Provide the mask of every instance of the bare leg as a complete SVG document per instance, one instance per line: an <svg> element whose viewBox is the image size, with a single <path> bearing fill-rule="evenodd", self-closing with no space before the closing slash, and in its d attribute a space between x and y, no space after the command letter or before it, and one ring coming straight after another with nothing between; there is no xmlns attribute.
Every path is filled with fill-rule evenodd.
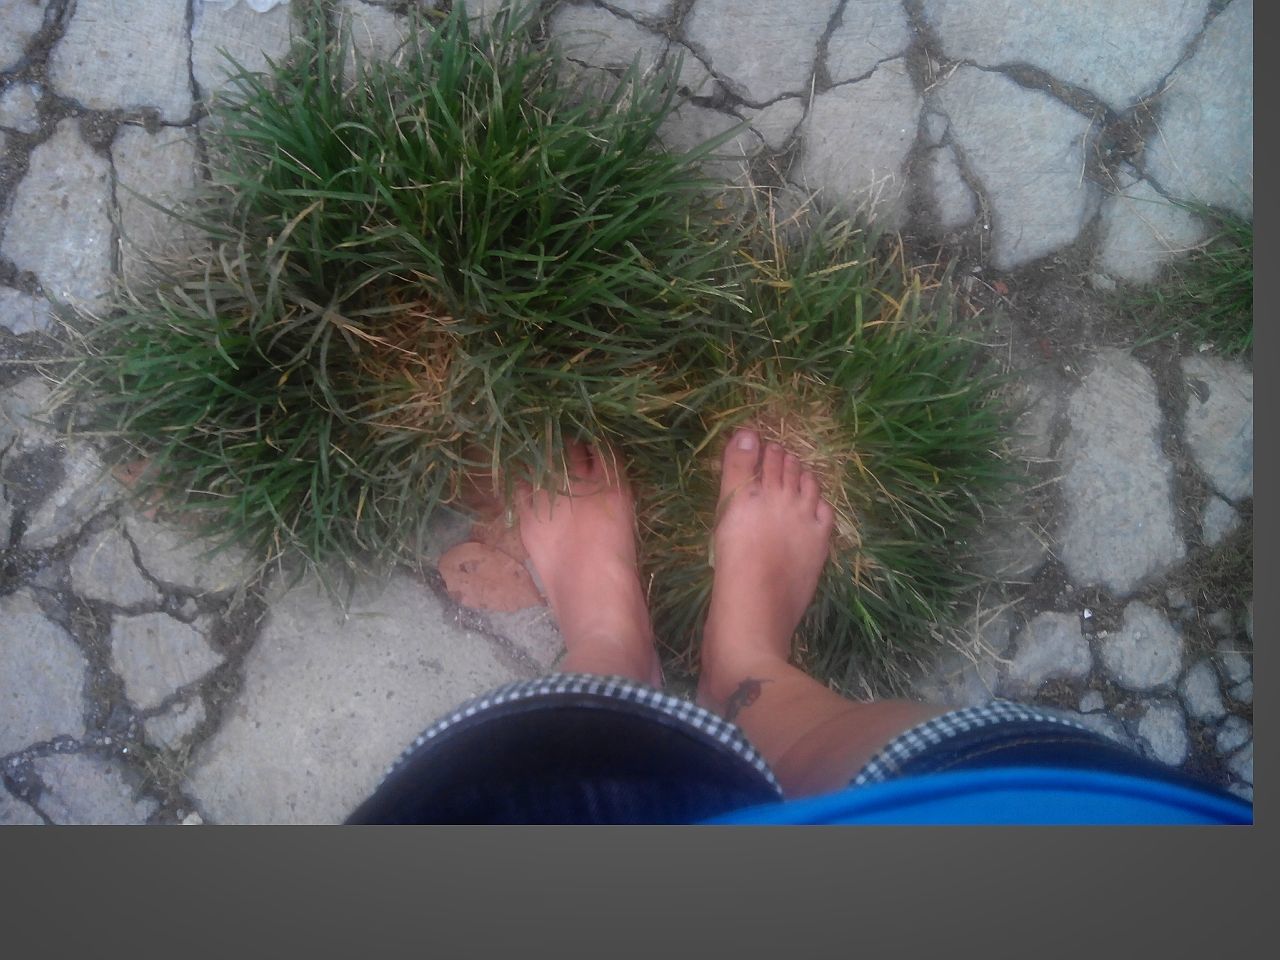
<svg viewBox="0 0 1280 960"><path fill-rule="evenodd" d="M634 506L628 486L598 450L572 443L568 449L571 496L551 496L545 491L521 490L517 504L522 540L536 568L565 641L567 654L560 668L565 671L618 676L661 686L661 674L649 615L638 573L634 533Z"/></svg>
<svg viewBox="0 0 1280 960"><path fill-rule="evenodd" d="M792 636L814 594L828 550L834 519L832 508L822 498L817 479L781 447L770 443L762 452L756 433L742 429L725 450L719 521L715 533L716 567L710 609L704 632L698 700L738 723L772 767L786 793L794 797L842 788L883 745L901 732L945 710L907 701L855 702L843 698L789 663Z"/></svg>

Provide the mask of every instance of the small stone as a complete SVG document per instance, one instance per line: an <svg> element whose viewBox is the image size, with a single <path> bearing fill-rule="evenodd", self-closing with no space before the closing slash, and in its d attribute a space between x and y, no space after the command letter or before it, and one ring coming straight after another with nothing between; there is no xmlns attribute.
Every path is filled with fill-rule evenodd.
<svg viewBox="0 0 1280 960"><path fill-rule="evenodd" d="M1254 781L1253 762L1253 742L1251 741L1241 751L1232 757L1228 764L1229 771L1240 780L1252 785Z"/></svg>
<svg viewBox="0 0 1280 960"><path fill-rule="evenodd" d="M59 754L33 760L33 767L45 788L36 801L37 807L53 822L61 824L143 824L158 806L154 800L136 795L119 763L88 754Z"/></svg>
<svg viewBox="0 0 1280 960"><path fill-rule="evenodd" d="M1248 742L1252 734L1252 726L1242 718L1232 715L1227 717L1218 731L1215 740L1215 746L1218 753L1223 756L1230 754Z"/></svg>
<svg viewBox="0 0 1280 960"><path fill-rule="evenodd" d="M1253 703L1253 682L1251 679L1245 681L1230 688L1229 693L1232 699L1241 704L1250 705Z"/></svg>
<svg viewBox="0 0 1280 960"><path fill-rule="evenodd" d="M1227 788L1228 792L1242 799L1252 803L1254 798L1254 791L1252 786L1240 783L1232 783Z"/></svg>
<svg viewBox="0 0 1280 960"><path fill-rule="evenodd" d="M153 579L170 586L203 594L219 594L228 592L244 583L252 573L253 567L248 555L236 548L228 548L214 553L215 545L205 540L200 540L181 530L135 516L125 517L126 530L137 548L142 567Z"/></svg>
<svg viewBox="0 0 1280 960"><path fill-rule="evenodd" d="M1220 358L1197 354L1183 359L1180 365L1189 385L1187 406L1184 418L1184 438L1201 470L1215 489L1228 500L1238 501L1253 495L1253 375L1243 364Z"/></svg>
<svg viewBox="0 0 1280 960"><path fill-rule="evenodd" d="M1183 610L1188 608L1190 604L1185 591L1179 588L1170 588L1166 590L1166 602L1169 608L1173 610Z"/></svg>
<svg viewBox="0 0 1280 960"><path fill-rule="evenodd" d="M132 548L119 528L109 528L91 537L77 552L69 565L73 590L82 597L124 607L161 602L161 594L139 571L134 561Z"/></svg>
<svg viewBox="0 0 1280 960"><path fill-rule="evenodd" d="M45 333L49 332L53 319L49 303L42 298L34 297L9 287L0 287L0 325L6 328L12 333L19 336L31 333Z"/></svg>
<svg viewBox="0 0 1280 960"><path fill-rule="evenodd" d="M826 202L852 212L864 212L890 225L900 220L906 183L902 167L916 138L921 101L903 59L882 62L868 78L833 88L814 97L805 122L801 161L802 184L822 193Z"/></svg>
<svg viewBox="0 0 1280 960"><path fill-rule="evenodd" d="M933 197L939 225L945 231L970 223L977 214L977 202L972 191L964 179L953 147L947 146L933 150L926 159L925 176Z"/></svg>
<svg viewBox="0 0 1280 960"><path fill-rule="evenodd" d="M53 136L35 148L31 155L28 171L14 190L10 215L0 250L18 269L35 272L46 295L59 300L95 304L107 291L111 282L110 164L82 141L75 118L60 120Z"/></svg>
<svg viewBox="0 0 1280 960"><path fill-rule="evenodd" d="M1117 287L1116 281L1105 274L1097 272L1090 272L1086 278L1091 288L1099 292L1108 293L1115 291Z"/></svg>
<svg viewBox="0 0 1280 960"><path fill-rule="evenodd" d="M1215 634L1222 635L1231 635L1234 631L1234 626L1230 614L1224 609L1219 609L1214 611L1207 615L1205 621L1207 625Z"/></svg>
<svg viewBox="0 0 1280 960"><path fill-rule="evenodd" d="M192 812L183 818L180 825L203 825L204 821L198 813Z"/></svg>
<svg viewBox="0 0 1280 960"><path fill-rule="evenodd" d="M49 73L58 92L90 108L104 110L156 107L165 121L185 121L192 109L186 5L165 0L140 0L124 5L115 0L78 0L66 32L50 54Z"/></svg>
<svg viewBox="0 0 1280 960"><path fill-rule="evenodd" d="M42 91L38 85L29 83L17 83L7 88L0 96L0 127L5 127L17 132L29 134L37 132L40 126L38 105Z"/></svg>
<svg viewBox="0 0 1280 960"><path fill-rule="evenodd" d="M1103 710L1105 706L1104 698L1100 692L1091 690L1085 693L1080 699L1078 708L1081 713L1094 713Z"/></svg>
<svg viewBox="0 0 1280 960"><path fill-rule="evenodd" d="M881 62L903 55L912 40L912 32L903 4L897 0L863 0L845 7L841 23L831 34L828 43L826 66L831 83L838 84L864 76Z"/></svg>
<svg viewBox="0 0 1280 960"><path fill-rule="evenodd" d="M1125 596L1147 579L1166 570L1185 556L1185 546L1179 535L1173 505L1173 469L1161 447L1162 418L1154 379L1142 364L1121 351L1104 350L1067 404L1071 429L1058 455L1066 467L1060 484L1066 504L1066 517L1060 528L1060 557L1072 581L1082 586L1103 585L1115 595Z"/></svg>
<svg viewBox="0 0 1280 960"><path fill-rule="evenodd" d="M799 98L784 98L762 109L742 107L742 115L750 122L751 127L771 150L782 150L795 134L805 112L804 102Z"/></svg>
<svg viewBox="0 0 1280 960"><path fill-rule="evenodd" d="M164 713L144 721L147 739L157 746L171 750L178 750L183 743L205 719L206 714L203 701L197 697L188 702L181 702L173 705Z"/></svg>
<svg viewBox="0 0 1280 960"><path fill-rule="evenodd" d="M1144 741L1150 754L1162 763L1177 766L1186 760L1189 750L1189 742L1184 718L1180 709L1173 703L1161 701L1149 704L1139 720L1137 732L1140 739Z"/></svg>
<svg viewBox="0 0 1280 960"><path fill-rule="evenodd" d="M1014 658L1008 669L1005 686L1013 693L1034 694L1045 681L1053 679L1079 679L1087 676L1092 666L1092 657L1088 645L1081 632L1078 618L1070 614L1050 612L1040 614L1027 624L1019 637Z"/></svg>
<svg viewBox="0 0 1280 960"><path fill-rule="evenodd" d="M0 785L0 826L33 825L43 825L44 821L30 806L13 797L6 788Z"/></svg>
<svg viewBox="0 0 1280 960"><path fill-rule="evenodd" d="M111 630L112 665L123 681L126 694L133 703L143 709L153 708L182 687L197 681L222 662L222 657L208 646L202 631L159 612L132 616L118 616L113 619Z"/></svg>
<svg viewBox="0 0 1280 960"><path fill-rule="evenodd" d="M1217 649L1217 657L1225 675L1230 682L1235 685L1251 678L1252 668L1249 659L1231 642L1224 640L1219 642Z"/></svg>
<svg viewBox="0 0 1280 960"><path fill-rule="evenodd" d="M1220 543L1235 529L1239 526L1240 518L1234 509L1224 500L1216 496L1210 496L1203 513L1201 522L1203 543L1208 546L1215 546Z"/></svg>
<svg viewBox="0 0 1280 960"><path fill-rule="evenodd" d="M1120 722L1116 719L1104 713L1095 713L1086 714L1082 713L1075 715L1074 719L1085 727L1110 739L1115 742L1127 747L1135 748L1136 744Z"/></svg>
<svg viewBox="0 0 1280 960"><path fill-rule="evenodd" d="M992 265L1001 270L1009 270L1049 254L1074 241L1098 208L1098 188L1082 173L1091 135L1091 121L1044 92L1025 88L1000 74L962 65L933 92L933 106L949 117L951 141L961 150L967 166L988 197L992 210ZM858 137L856 125L848 135Z"/></svg>
<svg viewBox="0 0 1280 960"><path fill-rule="evenodd" d="M1161 613L1143 603L1135 601L1124 608L1122 627L1100 642L1100 652L1104 667L1122 686L1135 691L1151 690L1172 682L1180 672L1184 643L1183 638Z"/></svg>
<svg viewBox="0 0 1280 960"><path fill-rule="evenodd" d="M1193 718L1199 720L1216 720L1228 713L1222 700L1217 673L1208 661L1202 660L1188 670L1180 686L1180 692L1188 713Z"/></svg>
<svg viewBox="0 0 1280 960"><path fill-rule="evenodd" d="M35 743L61 736L77 737L84 732L82 693L87 671L85 658L66 631L46 618L29 589L24 588L0 598L0 755L11 753Z"/></svg>

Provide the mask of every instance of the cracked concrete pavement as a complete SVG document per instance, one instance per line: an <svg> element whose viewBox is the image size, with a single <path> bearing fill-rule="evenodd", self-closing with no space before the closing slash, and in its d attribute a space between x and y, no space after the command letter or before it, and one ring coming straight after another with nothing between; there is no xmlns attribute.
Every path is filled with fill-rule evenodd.
<svg viewBox="0 0 1280 960"><path fill-rule="evenodd" d="M178 198L196 182L203 104L226 84L225 51L253 70L288 48L292 4L206 0L6 0L0 7L0 823L337 822L374 787L384 767L417 732L464 697L553 668L562 649L545 609L490 616L457 607L428 565L367 588L345 617L311 581L291 585L260 577L246 556L209 553L186 532L140 514L88 444L70 444L40 415L51 390L23 361L58 337L54 300L97 308L117 277L129 278L139 250L180 254L186 235L143 200ZM1142 4L1033 0L586 0L548 5L548 29L585 73L680 57L687 101L663 133L674 148L748 122L720 151L715 172L793 191L894 224L921 247L961 250L968 286L1031 286L1037 273L1067 268L1097 289L1145 283L1204 238L1205 225L1173 201L1191 199L1252 216L1252 3L1246 0L1156 0ZM1186 348L1167 362L1085 335L1051 361L1029 349L1008 350L1030 400L1023 454L1051 495L1033 521L995 521L985 550L994 588L973 611L972 645L944 655L916 684L919 697L964 705L1008 695L1073 710L1101 731L1252 798L1252 601L1197 587L1192 572L1241 545L1252 519L1252 366ZM410 0L342 0L362 54L393 57ZM1010 302L1011 342L1043 343ZM440 549L465 538L466 524L441 522ZM488 17L501 0L482 0L471 10Z"/></svg>

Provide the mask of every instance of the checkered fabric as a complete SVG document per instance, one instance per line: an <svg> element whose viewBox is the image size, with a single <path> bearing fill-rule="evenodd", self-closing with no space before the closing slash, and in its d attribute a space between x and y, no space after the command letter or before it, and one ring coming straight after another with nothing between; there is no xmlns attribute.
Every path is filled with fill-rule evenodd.
<svg viewBox="0 0 1280 960"><path fill-rule="evenodd" d="M620 677L606 677L584 674L552 674L534 680L511 683L468 701L424 731L387 770L388 776L414 752L458 723L501 704L560 694L587 694L607 697L661 713L715 741L752 765L781 796L781 790L772 771L736 725L687 700L671 696L648 686Z"/></svg>
<svg viewBox="0 0 1280 960"><path fill-rule="evenodd" d="M994 701L985 705L955 710L931 719L901 734L879 751L862 769L850 784L855 787L883 782L896 776L906 763L958 734L1008 723L1032 721L1053 724L1090 732L1088 727L1051 709L1032 707L1006 701Z"/></svg>

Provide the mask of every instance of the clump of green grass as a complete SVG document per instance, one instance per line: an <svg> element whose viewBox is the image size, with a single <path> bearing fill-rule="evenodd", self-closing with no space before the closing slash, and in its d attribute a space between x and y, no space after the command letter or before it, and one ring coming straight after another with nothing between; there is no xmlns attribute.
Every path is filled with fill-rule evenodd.
<svg viewBox="0 0 1280 960"><path fill-rule="evenodd" d="M657 630L676 664L693 670L712 582L711 546L722 448L738 425L750 424L791 451L816 472L838 515L832 549L819 589L796 637L795 655L809 670L852 691L902 691L911 665L931 656L953 620L957 600L977 579L962 567L963 542L1014 479L1003 453L1010 412L997 398L1002 382L984 349L952 325L947 278L906 268L899 245L842 221L826 220L793 245L762 216L739 251L737 278L749 308L749 320L730 323L697 401L706 427L700 442L666 461L648 461L640 479L642 539Z"/></svg>
<svg viewBox="0 0 1280 960"><path fill-rule="evenodd" d="M930 650L971 578L959 566L963 540L1008 478L1000 447L1006 421L981 350L950 325L946 280L906 268L901 249L845 222L823 221L802 240L758 213L745 219L708 190L698 164L724 137L685 155L662 150L657 132L675 105L675 66L643 77L634 70L601 97L566 87L556 51L538 44L520 15L476 32L461 4L413 35L393 69L371 64L346 77L347 53L318 15L302 42L264 77L243 72L210 132L211 187L184 212L209 242L121 296L113 312L82 330L70 389L82 400L79 428L114 436L150 459L139 490L202 519L204 532L271 558L300 557L323 569L340 560L353 575L420 557L432 512L443 504L474 508L477 489L502 506L520 475L550 487L561 481L566 438L609 444L623 456L637 487L643 556L659 633L675 666L691 667L708 595L720 444L738 424L751 423L816 468L839 514L837 539L796 648L807 668L846 686L900 687L913 658Z"/></svg>
<svg viewBox="0 0 1280 960"><path fill-rule="evenodd" d="M1198 204L1185 203L1185 207L1202 218L1211 228L1210 238L1184 261L1170 265L1162 282L1131 300L1131 307L1146 324L1158 331L1151 340L1177 333L1212 344L1225 354L1235 356L1251 354L1253 343L1253 225L1251 221Z"/></svg>
<svg viewBox="0 0 1280 960"><path fill-rule="evenodd" d="M479 485L500 501L518 464L543 483L561 471L562 435L628 439L632 447L664 438L670 416L677 416L705 335L696 321L708 303L723 298L722 241L707 229L709 200L697 153L676 156L656 148L658 128L674 107L674 68L642 77L633 70L606 99L584 99L562 82L557 53L533 40L525 15L503 16L479 31L460 2L443 19L415 30L394 68L362 63L357 76L344 76L345 50L316 11L305 38L265 76L242 72L210 131L211 187L184 212L210 240L192 259L168 267L152 284L122 293L113 313L85 329L72 387L87 399L80 426L122 438L151 459L140 492L163 491L169 509L198 511L210 533L275 557L297 553L315 562L342 559L356 570L416 555L432 512Z"/></svg>

